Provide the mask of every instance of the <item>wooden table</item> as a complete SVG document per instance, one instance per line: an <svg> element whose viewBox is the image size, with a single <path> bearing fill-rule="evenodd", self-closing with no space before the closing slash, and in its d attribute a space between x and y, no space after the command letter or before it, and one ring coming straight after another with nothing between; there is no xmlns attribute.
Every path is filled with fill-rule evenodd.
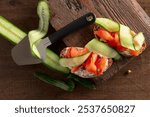
<svg viewBox="0 0 150 117"><path fill-rule="evenodd" d="M135 59L135 60L125 67L113 77L107 81L99 81L97 88L97 90L89 90L84 88L80 86L77 86L74 92L70 93L66 92L42 82L33 76L34 71L40 70L51 74L55 77L61 78L61 75L56 74L56 72L48 70L47 68L42 65L38 65L21 67L16 65L12 60L10 53L12 46L9 42L2 37L0 37L0 94L0 99L150 99L150 92L149 94L150 86L150 79L149 75L150 67L150 53L149 48L140 56ZM26 32L36 28L38 24L38 18L36 14L36 10L37 0L32 1L30 0L23 1L19 0L0 0L0 15L4 16L22 29ZM149 0L138 0L150 17L150 4ZM132 70L132 73L128 75L123 74L129 69ZM52 48L55 49L55 47Z"/></svg>
<svg viewBox="0 0 150 117"><path fill-rule="evenodd" d="M137 0L142 7L149 16L150 16L150 0Z"/></svg>

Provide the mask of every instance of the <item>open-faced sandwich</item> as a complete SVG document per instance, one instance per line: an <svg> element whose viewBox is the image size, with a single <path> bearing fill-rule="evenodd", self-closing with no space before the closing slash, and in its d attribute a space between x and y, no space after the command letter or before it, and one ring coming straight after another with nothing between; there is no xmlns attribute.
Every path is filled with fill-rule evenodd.
<svg viewBox="0 0 150 117"><path fill-rule="evenodd" d="M144 36L142 32L141 32L137 34L128 27L124 25L120 24L109 19L103 18L97 18L96 21L96 25L94 29L94 32L95 38L93 39L85 45L85 48L75 47L68 47L62 50L60 56L61 57L60 61L59 61L62 66L67 67L71 70L71 72L81 77L85 78L89 78L101 76L112 64L113 63L112 59L117 60L121 58L120 54L124 55L125 56L137 56L141 54L145 49L146 48L146 44Z"/></svg>
<svg viewBox="0 0 150 117"><path fill-rule="evenodd" d="M71 71L73 73L81 77L86 78L90 78L99 76L103 74L112 64L112 59L102 55L99 55L93 52L88 52L90 51L86 48L76 47L67 47L62 50L60 55L62 58L60 60L60 64L63 66L68 67Z"/></svg>
<svg viewBox="0 0 150 117"><path fill-rule="evenodd" d="M137 34L128 27L124 25L118 23L106 18L97 18L96 21L96 27L94 29L94 33L96 38L97 38L101 41L105 42L106 43L111 47L112 47L118 51L121 54L125 56L137 56L142 53L145 49L146 48L146 44L144 36L142 32L140 32Z"/></svg>
<svg viewBox="0 0 150 117"><path fill-rule="evenodd" d="M97 43L98 40L94 39L93 39L84 47L86 48L76 47L68 47L63 49L60 54L61 58L60 61L59 61L62 66L67 67L71 70L71 72L81 77L85 78L89 78L101 76L112 64L113 63L112 58L117 59L118 59L121 57L118 53L118 52L113 49L106 44L102 42Z"/></svg>

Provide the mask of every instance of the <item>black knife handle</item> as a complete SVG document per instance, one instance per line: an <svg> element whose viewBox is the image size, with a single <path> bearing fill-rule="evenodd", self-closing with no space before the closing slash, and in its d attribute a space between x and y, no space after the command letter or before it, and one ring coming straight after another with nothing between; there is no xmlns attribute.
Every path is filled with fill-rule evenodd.
<svg viewBox="0 0 150 117"><path fill-rule="evenodd" d="M57 41L57 40L61 39L71 33L86 26L91 24L95 22L96 19L94 14L92 13L88 13L84 15L70 23L56 32L49 36L49 38L52 44L53 43Z"/></svg>

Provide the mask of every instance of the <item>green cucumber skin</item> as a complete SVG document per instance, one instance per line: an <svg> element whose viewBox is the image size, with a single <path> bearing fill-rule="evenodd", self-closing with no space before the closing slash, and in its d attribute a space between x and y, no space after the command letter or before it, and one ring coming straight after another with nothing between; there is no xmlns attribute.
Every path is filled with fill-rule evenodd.
<svg viewBox="0 0 150 117"><path fill-rule="evenodd" d="M88 53L87 53L83 55L77 57L69 58L60 58L59 62L60 64L61 65L65 67L72 67L80 65L85 62L86 59L90 56L90 52Z"/></svg>
<svg viewBox="0 0 150 117"><path fill-rule="evenodd" d="M14 29L19 29L17 30L13 33L8 30L10 29L5 28L8 33L7 34L4 32L0 32L1 35L5 37L6 37L7 40L11 42L13 42L13 44L18 44L26 35L27 37L27 34L14 25L3 17L1 15L0 20L1 21L3 21L3 26L1 24L0 27L8 27L5 25L5 21L6 22L9 24L11 24L11 28ZM56 54L50 50L46 53L47 58L46 56L46 59L43 64L47 66L49 68L56 70L65 74L71 73L69 72L71 71L67 68L63 67L57 63L60 63L58 62L53 66L51 63L52 60L57 60L59 58L57 54ZM12 33L10 34L15 35L15 38L17 39L12 39L11 37L5 36L9 33ZM53 57L55 58L50 58L53 53ZM23 35L19 37L18 35L19 35L21 34ZM20 41L15 41L18 40Z"/></svg>
<svg viewBox="0 0 150 117"><path fill-rule="evenodd" d="M87 44L85 47L89 49L89 50L98 54L101 55L105 56L109 58L115 58L113 59L117 60L121 59L121 57L119 53L117 51L110 47L106 44L105 43L100 41L95 38L96 39L93 39L88 43Z"/></svg>
<svg viewBox="0 0 150 117"><path fill-rule="evenodd" d="M34 75L42 81L44 82L52 85L59 88L69 92L72 92L74 90L75 86L75 84L72 79L69 78L65 81L67 82L60 81L62 80L57 80L44 73L38 72L37 71Z"/></svg>
<svg viewBox="0 0 150 117"><path fill-rule="evenodd" d="M68 77L70 79L72 79L77 82L84 87L90 89L96 89L96 86L94 82L89 79L83 78L80 77L71 73Z"/></svg>
<svg viewBox="0 0 150 117"><path fill-rule="evenodd" d="M95 23L101 27L105 29L110 32L118 32L119 30L119 24L116 22L110 19L104 18L96 18L96 19Z"/></svg>

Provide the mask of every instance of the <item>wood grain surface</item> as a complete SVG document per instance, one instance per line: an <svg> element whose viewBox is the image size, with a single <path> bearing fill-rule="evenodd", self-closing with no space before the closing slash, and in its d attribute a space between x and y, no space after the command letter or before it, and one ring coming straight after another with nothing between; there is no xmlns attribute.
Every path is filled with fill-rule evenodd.
<svg viewBox="0 0 150 117"><path fill-rule="evenodd" d="M46 72L55 77L60 79L64 79L66 77L62 77L62 75L48 69L42 65L38 65L21 67L16 65L12 60L10 53L12 46L9 42L2 37L0 37L0 99L150 99L150 92L149 94L150 86L150 79L149 75L150 67L150 55L149 48L140 56L135 59L135 60L125 67L114 76L107 81L103 81L99 80L97 84L97 90L88 90L78 85L73 93L68 93L59 89L44 83L39 80L33 76L34 71L40 70ZM150 32L150 22L149 18L135 0L126 0L125 2L122 0L116 0L114 4L111 0L100 0L102 1L95 0L96 4L92 5L92 2L84 3L84 0L79 0L85 4L83 12L87 11L95 9L94 11L98 16L110 17L120 22L130 26L132 28L137 31L143 31L148 40ZM20 0L0 0L0 15L4 16L22 29L26 32L36 28L38 24L38 18L36 14L36 8L38 0L31 1L31 0L22 1ZM76 18L76 14L79 17L80 14L75 13L78 11L79 12L81 8L81 5L74 6L72 2L67 4L69 8L61 10L62 5L52 7L53 15L53 27L57 30L62 26L70 22L67 20L61 20L62 15L70 17L72 12L74 15L70 21ZM75 40L73 44L83 46L88 40L92 38L92 32L90 27L82 30L74 34L82 39L86 40L79 43ZM150 13L149 10L150 5L145 3L149 0L137 0L143 6L147 13ZM73 46L68 37L65 40L66 45ZM132 73L128 75L123 74L129 69L132 69ZM54 4L59 4L58 1L53 2L53 0L50 0L51 5ZM55 45L60 46L64 46L60 42ZM55 18L61 19L57 24ZM96 5L100 5L101 10L97 7L95 8ZM73 40L75 36L70 36ZM78 0L69 0L72 1L80 1ZM59 12L59 16L56 12ZM86 33L82 33L83 30ZM55 46L52 48L55 49ZM66 0L63 4L65 4ZM67 21L69 22L62 22Z"/></svg>
<svg viewBox="0 0 150 117"><path fill-rule="evenodd" d="M147 14L150 14L150 0L137 0L144 10Z"/></svg>

